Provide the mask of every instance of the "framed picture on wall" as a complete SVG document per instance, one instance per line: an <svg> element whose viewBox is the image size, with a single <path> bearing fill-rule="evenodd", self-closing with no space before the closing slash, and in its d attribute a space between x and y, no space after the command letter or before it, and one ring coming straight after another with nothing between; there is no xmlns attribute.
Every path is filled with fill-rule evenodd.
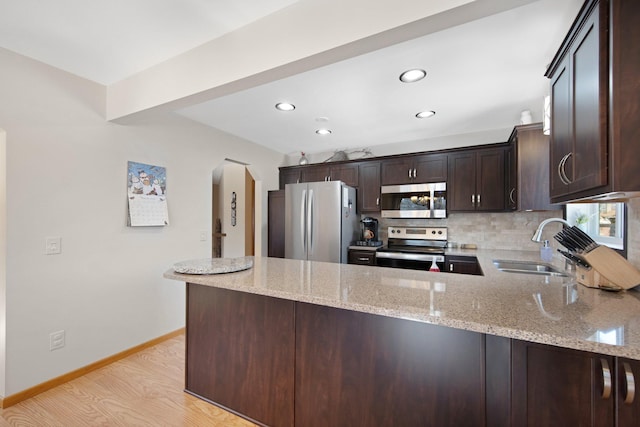
<svg viewBox="0 0 640 427"><path fill-rule="evenodd" d="M169 224L166 193L166 170L164 167L129 161L127 177L128 221L128 226L164 226Z"/></svg>

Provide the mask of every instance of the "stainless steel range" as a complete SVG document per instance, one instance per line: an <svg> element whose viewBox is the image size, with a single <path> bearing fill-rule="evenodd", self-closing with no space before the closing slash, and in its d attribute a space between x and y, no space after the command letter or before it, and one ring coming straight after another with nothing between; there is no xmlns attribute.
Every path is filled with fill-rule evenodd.
<svg viewBox="0 0 640 427"><path fill-rule="evenodd" d="M388 243L386 247L379 249L376 253L376 264L379 266L425 270L429 270L434 258L441 271L444 271L444 255L447 242L447 227L404 227L392 226L388 228Z"/></svg>

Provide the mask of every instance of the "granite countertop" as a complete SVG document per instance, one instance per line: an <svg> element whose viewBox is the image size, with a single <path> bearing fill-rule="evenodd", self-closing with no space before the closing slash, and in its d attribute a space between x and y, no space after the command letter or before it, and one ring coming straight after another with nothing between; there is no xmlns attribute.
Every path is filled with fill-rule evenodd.
<svg viewBox="0 0 640 427"><path fill-rule="evenodd" d="M479 276L377 267L271 258L255 258L253 268L233 273L212 275L194 275L177 273L172 269L163 274L165 278L327 306L423 322L528 341L640 360L640 292L633 290L615 293L585 287L577 283L573 277L556 277L500 272L492 263L492 259L523 260L539 260L539 251L449 250L448 254L470 255L478 258L484 276ZM563 261L559 258L553 260L557 266L563 267Z"/></svg>

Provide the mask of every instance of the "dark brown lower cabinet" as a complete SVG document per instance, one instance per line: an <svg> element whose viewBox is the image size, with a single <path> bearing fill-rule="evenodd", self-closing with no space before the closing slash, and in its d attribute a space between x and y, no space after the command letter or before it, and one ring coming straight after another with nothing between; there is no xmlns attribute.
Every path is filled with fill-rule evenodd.
<svg viewBox="0 0 640 427"><path fill-rule="evenodd" d="M284 258L285 254L285 241L284 237L285 233L285 191L283 190L268 191L268 257L275 257Z"/></svg>
<svg viewBox="0 0 640 427"><path fill-rule="evenodd" d="M376 252L372 250L365 250L349 249L348 254L348 263L351 264L365 265L376 266Z"/></svg>
<svg viewBox="0 0 640 427"><path fill-rule="evenodd" d="M587 427L605 426L610 427L615 426L614 409L615 394L614 387L614 358L609 356L513 340L512 345L512 426L527 426L531 427L558 426ZM606 383L607 372L611 375L611 384Z"/></svg>
<svg viewBox="0 0 640 427"><path fill-rule="evenodd" d="M294 426L294 340L295 336L294 317L294 302L286 300L187 283L186 366L185 390L190 393L263 425L274 426Z"/></svg>
<svg viewBox="0 0 640 427"><path fill-rule="evenodd" d="M479 275L483 275L482 270L478 262L477 257L469 256L445 255L445 270L446 272L462 274Z"/></svg>
<svg viewBox="0 0 640 427"><path fill-rule="evenodd" d="M264 426L324 426L551 427L637 427L640 423L640 398L636 396L635 383L640 374L640 361L533 343L412 321L187 283L186 391Z"/></svg>
<svg viewBox="0 0 640 427"><path fill-rule="evenodd" d="M295 411L296 425L308 427L319 426L485 426L484 393L484 346L482 334L436 326L410 321L302 303L296 304L296 354Z"/></svg>
<svg viewBox="0 0 640 427"><path fill-rule="evenodd" d="M640 425L640 390L637 388L640 387L640 361L621 358L616 358L616 413L617 427L628 427Z"/></svg>

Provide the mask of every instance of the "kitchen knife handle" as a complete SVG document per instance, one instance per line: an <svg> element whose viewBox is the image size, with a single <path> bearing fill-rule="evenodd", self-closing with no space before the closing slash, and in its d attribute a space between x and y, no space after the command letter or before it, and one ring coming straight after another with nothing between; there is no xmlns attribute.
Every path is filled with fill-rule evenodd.
<svg viewBox="0 0 640 427"><path fill-rule="evenodd" d="M624 404L632 404L634 400L635 396L635 381L634 377L633 372L628 362L623 362L623 368L625 379L626 391L624 399Z"/></svg>
<svg viewBox="0 0 640 427"><path fill-rule="evenodd" d="M611 396L612 386L611 369L610 371L609 365L607 360L603 358L600 359L603 379L603 387L602 398L607 399Z"/></svg>

